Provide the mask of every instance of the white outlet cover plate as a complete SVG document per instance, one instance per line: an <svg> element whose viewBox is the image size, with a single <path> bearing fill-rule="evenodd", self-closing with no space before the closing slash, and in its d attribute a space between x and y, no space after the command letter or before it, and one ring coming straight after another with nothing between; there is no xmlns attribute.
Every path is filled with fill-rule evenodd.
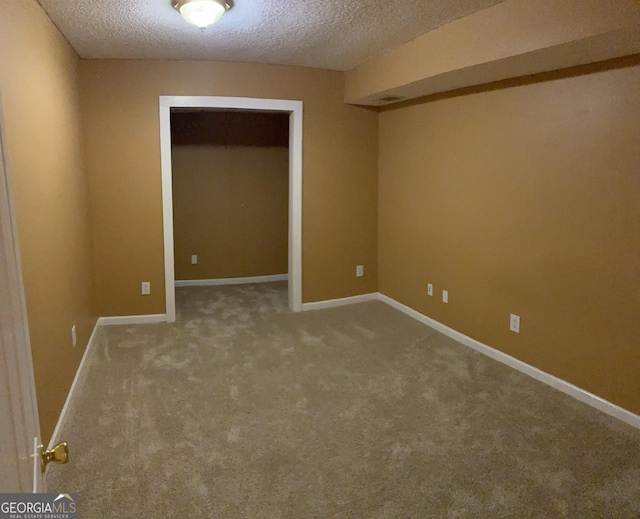
<svg viewBox="0 0 640 519"><path fill-rule="evenodd" d="M358 265L356 268L356 277L363 277L364 273L364 266L362 265Z"/></svg>
<svg viewBox="0 0 640 519"><path fill-rule="evenodd" d="M448 303L448 292L447 290L443 290L442 293L442 299L444 303Z"/></svg>
<svg viewBox="0 0 640 519"><path fill-rule="evenodd" d="M149 295L150 293L150 282L142 282L141 287L141 291L142 295Z"/></svg>
<svg viewBox="0 0 640 519"><path fill-rule="evenodd" d="M521 332L520 331L520 316L514 314L510 314L510 331L517 333Z"/></svg>
<svg viewBox="0 0 640 519"><path fill-rule="evenodd" d="M429 296L433 296L433 284L429 283L428 282L427 289L427 293Z"/></svg>
<svg viewBox="0 0 640 519"><path fill-rule="evenodd" d="M191 258L191 264L195 264L194 265L198 263L198 256L196 255L192 255Z"/></svg>

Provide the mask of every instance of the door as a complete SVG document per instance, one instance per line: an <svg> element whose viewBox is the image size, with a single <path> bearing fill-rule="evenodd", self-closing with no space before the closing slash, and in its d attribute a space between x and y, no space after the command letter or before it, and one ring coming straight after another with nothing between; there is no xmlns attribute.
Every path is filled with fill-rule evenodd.
<svg viewBox="0 0 640 519"><path fill-rule="evenodd" d="M0 454L0 492L43 492L44 488L39 456L36 458L36 448L39 444L40 430L37 409L34 378L29 338L20 259L7 160L3 118L0 98L0 439L2 447Z"/></svg>

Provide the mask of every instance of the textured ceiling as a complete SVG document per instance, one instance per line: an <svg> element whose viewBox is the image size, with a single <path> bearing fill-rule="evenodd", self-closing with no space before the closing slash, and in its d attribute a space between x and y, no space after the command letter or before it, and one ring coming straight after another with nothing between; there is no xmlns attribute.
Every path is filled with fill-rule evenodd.
<svg viewBox="0 0 640 519"><path fill-rule="evenodd" d="M347 70L382 52L387 51L443 24L499 3L504 0L288 0L235 0L235 5L221 20L203 33L197 28L186 23L172 7L170 0L37 0L82 58L171 59L219 60L286 64L340 70Z"/></svg>

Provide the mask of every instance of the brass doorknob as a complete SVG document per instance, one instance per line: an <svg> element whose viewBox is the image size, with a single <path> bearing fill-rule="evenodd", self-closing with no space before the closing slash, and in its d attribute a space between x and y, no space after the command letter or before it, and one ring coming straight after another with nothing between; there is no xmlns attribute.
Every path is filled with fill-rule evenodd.
<svg viewBox="0 0 640 519"><path fill-rule="evenodd" d="M49 450L45 449L43 445L39 445L39 449L41 460L41 469L44 474L47 465L51 462L62 464L68 463L69 455L68 444L65 442L61 442Z"/></svg>

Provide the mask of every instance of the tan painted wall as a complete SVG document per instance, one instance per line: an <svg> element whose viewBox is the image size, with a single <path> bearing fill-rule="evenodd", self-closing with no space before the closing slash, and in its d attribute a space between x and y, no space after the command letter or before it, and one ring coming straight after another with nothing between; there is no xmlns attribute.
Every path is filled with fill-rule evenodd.
<svg viewBox="0 0 640 519"><path fill-rule="evenodd" d="M3 0L0 20L0 82L9 160L21 253L42 436L47 441L55 426L96 318L93 306L93 281L87 185L84 166L84 155L77 76L78 58L34 0ZM74 349L71 344L71 327L75 324L78 330L78 346Z"/></svg>
<svg viewBox="0 0 640 519"><path fill-rule="evenodd" d="M410 98L477 84L627 55L638 52L638 30L640 26L640 3L636 0L507 0L489 8L446 24L386 53L380 55L346 73L345 88L345 101L352 103L368 103L389 91Z"/></svg>
<svg viewBox="0 0 640 519"><path fill-rule="evenodd" d="M604 65L514 81L486 89L442 95L380 114L379 289L384 293L465 334L635 412L640 412L640 318L640 61L638 56ZM521 315L521 334L509 332L509 313ZM434 283L436 296L426 297L426 282ZM441 303L441 289L449 290L450 304Z"/></svg>
<svg viewBox="0 0 640 519"><path fill-rule="evenodd" d="M100 315L160 314L165 312L158 101L159 95L208 95L298 99L304 102L303 190L303 301L310 301L349 296L376 290L377 275L377 114L366 109L343 105L342 73L283 66L214 62L89 60L80 63L94 236L97 294ZM151 281L151 296L140 296L140 281ZM366 264L365 278L355 278L355 265Z"/></svg>
<svg viewBox="0 0 640 519"><path fill-rule="evenodd" d="M175 260L175 276L180 280L244 277L282 274L288 272L288 210L289 150L283 147L183 145L172 149ZM191 254L198 254L198 264L191 265Z"/></svg>

